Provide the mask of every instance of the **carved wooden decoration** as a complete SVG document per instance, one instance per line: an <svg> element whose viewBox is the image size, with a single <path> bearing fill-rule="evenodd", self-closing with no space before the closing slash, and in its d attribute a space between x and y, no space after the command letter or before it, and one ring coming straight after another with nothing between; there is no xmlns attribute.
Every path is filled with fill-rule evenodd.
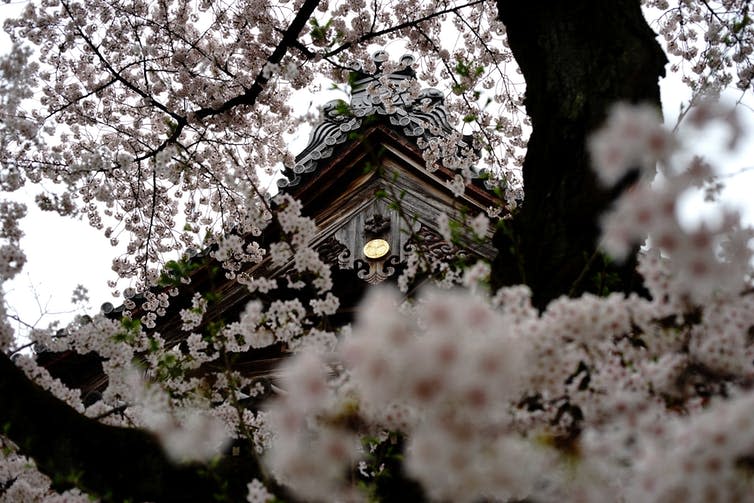
<svg viewBox="0 0 754 503"><path fill-rule="evenodd" d="M417 251L423 254L429 260L433 261L450 262L456 259L465 260L469 255L467 251L445 241L439 233L426 226L422 225L411 237L404 247L406 251Z"/></svg>
<svg viewBox="0 0 754 503"><path fill-rule="evenodd" d="M377 213L365 221L364 228L364 232L369 236L379 236L387 232L390 228L390 220L378 213Z"/></svg>
<svg viewBox="0 0 754 503"><path fill-rule="evenodd" d="M394 275L398 268L400 261L397 256L392 255L385 260L374 260L364 261L358 258L355 262L355 268L357 272L357 277L365 281L370 284L376 284L380 283Z"/></svg>
<svg viewBox="0 0 754 503"><path fill-rule="evenodd" d="M327 239L318 246L317 250L321 258L325 263L332 264L336 264L341 268L349 268L349 259L351 255L351 251L333 235L330 235Z"/></svg>

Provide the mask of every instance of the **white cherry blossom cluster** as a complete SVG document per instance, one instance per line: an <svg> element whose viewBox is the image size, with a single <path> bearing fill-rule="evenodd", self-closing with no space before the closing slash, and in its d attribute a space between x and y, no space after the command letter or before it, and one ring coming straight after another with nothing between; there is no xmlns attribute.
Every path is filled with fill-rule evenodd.
<svg viewBox="0 0 754 503"><path fill-rule="evenodd" d="M603 185L611 186L618 182L629 171L634 169L653 174L657 162L667 160L676 147L674 136L662 125L658 110L650 104L635 106L625 104L617 104L612 107L604 126L590 137L589 146L595 171Z"/></svg>
<svg viewBox="0 0 754 503"><path fill-rule="evenodd" d="M317 421L317 416L329 413L330 406L338 409L332 383L328 382L328 373L321 356L306 350L298 356L293 363L281 367L281 388L286 392L275 403L269 411L269 422L273 431L272 446L265 459L273 475L281 482L289 486L299 495L313 501L328 501L334 499L344 499L349 492L348 486L342 479L344 472L357 459L360 447L357 435L338 425L336 421L328 425L326 421ZM348 407L347 401L340 406Z"/></svg>
<svg viewBox="0 0 754 503"><path fill-rule="evenodd" d="M250 277L246 274L240 274L237 279L240 284L246 285L250 292L257 292L265 294L279 287L277 278L257 277Z"/></svg>
<svg viewBox="0 0 754 503"><path fill-rule="evenodd" d="M288 342L303 333L302 322L306 319L307 312L300 300L296 299L282 301L280 300L273 301L270 305L265 314L266 324L272 332L276 340Z"/></svg>
<svg viewBox="0 0 754 503"><path fill-rule="evenodd" d="M206 312L208 301L199 293L195 293L192 299L192 305L190 309L182 309L180 312L180 316L182 321L182 325L181 329L185 331L189 331L197 327L201 324L203 317Z"/></svg>
<svg viewBox="0 0 754 503"><path fill-rule="evenodd" d="M64 334L35 329L31 341L52 350L99 354L108 382L100 400L85 410L80 398L22 354L15 361L33 380L84 413L110 423L152 427L176 460L206 459L220 452L225 438L249 435L276 477L303 498L326 501L361 497L348 475L366 455L362 437L374 436L388 443L396 432L406 436L404 466L433 499L459 501L495 498L590 501L734 500L751 494L751 481L740 473L752 467L752 313L750 232L733 213L689 231L676 222L676 201L685 189L708 182L711 171L698 159L679 170L672 162L681 142L659 124L652 108L617 106L604 130L590 142L601 182L610 187L635 169L650 175L657 160L667 163L663 179L652 187L643 180L625 193L604 221L604 248L617 257L627 255L649 235L651 248L641 255L639 268L651 298L617 295L556 299L539 314L525 286L505 288L487 300L478 286L489 273L485 263L460 271L441 263L428 266L415 249L399 282L404 291L417 271L441 275L443 285L463 283L474 293L432 291L403 304L399 295L379 290L367 300L352 331L337 335L315 323L338 310L329 269L310 246L318 230L294 199L282 195L273 214L257 172L291 160L285 138L308 114L290 109L291 91L310 85L317 74L338 73L355 59L374 72L364 40L382 43L404 36L407 50L419 53L416 68L423 81L446 88L449 118L473 136L470 145L459 133L421 143L429 169L441 162L457 172L448 186L459 196L475 170L476 149L484 145L481 163L505 177L504 195L511 206L520 191L510 170L521 164L527 126L519 91L508 76L513 66L494 2L443 5L417 0L382 3L323 1L282 61L268 60L297 11L286 2L92 2L30 2L22 18L6 24L12 40L33 45L0 60L4 119L0 125L0 188L13 192L27 183L53 183L60 193L37 197L39 206L69 216L81 214L114 245L125 238L125 255L113 261L118 276L135 279L144 301L128 292L121 322L99 316L77 319ZM744 1L705 2L645 0L646 5L668 11L657 20L669 51L692 65L686 77L697 93L714 92L729 81L750 88L752 23ZM228 275L262 296L286 284L293 290L313 286L318 298L249 302L239 320L210 333L196 333L207 305L200 296L180 314L187 336L181 344L152 330L177 290L155 291L163 258L189 247L204 247L207 234ZM258 392L251 380L228 368L198 376L194 371L226 354L241 353L280 342L300 354L281 369L280 398L267 412L255 413L238 406L238 400ZM79 492L50 495L48 482L0 436L0 500L81 500ZM18 223L23 207L1 203L0 281L14 277L24 264ZM733 145L741 128L728 116L703 105L687 115L689 122L705 125L711 117L730 126ZM17 351L4 302L0 302L0 351ZM283 235L265 250L254 239L276 218ZM267 501L271 496L260 482L250 482L248 501ZM443 41L443 17L460 31L454 48ZM482 214L471 222L471 233L483 238L489 229ZM421 29L390 31L388 27L422 18ZM230 105L261 85L262 90L250 104ZM453 241L448 218L439 225L446 241ZM395 107L386 94L374 96L391 112ZM403 83L401 90L415 96L418 83ZM487 96L503 114L485 109ZM263 275L274 269L283 281Z"/></svg>
<svg viewBox="0 0 754 503"><path fill-rule="evenodd" d="M335 314L340 304L340 300L329 291L323 299L312 299L310 302L313 312L317 316L325 316Z"/></svg>
<svg viewBox="0 0 754 503"><path fill-rule="evenodd" d="M462 284L476 287L487 281L489 274L489 268L479 260L473 268L466 270L468 259L464 253L455 253L477 243L481 243L491 238L490 219L482 212L471 218L465 214L453 214L452 216L442 212L436 216L437 231L445 243L443 247L444 256L433 255L422 238L418 238L408 248L409 252L405 261L405 267L398 279L398 287L403 293L407 292L418 275L422 273L429 274L437 287L448 288Z"/></svg>
<svg viewBox="0 0 754 503"><path fill-rule="evenodd" d="M234 279L245 274L243 270L251 266L261 263L268 251L261 247L258 242L249 240L237 234L230 234L218 239L217 248L211 251L210 255L221 263L229 279Z"/></svg>
<svg viewBox="0 0 754 503"><path fill-rule="evenodd" d="M0 494L0 503L35 502L56 503L87 503L91 501L91 497L77 489L71 489L59 494L52 490L50 478L38 471L33 460L19 453L18 447L0 436L0 486L2 490Z"/></svg>
<svg viewBox="0 0 754 503"><path fill-rule="evenodd" d="M695 303L703 303L716 296L735 296L746 287L748 266L752 251L748 244L754 236L754 231L742 227L739 214L726 210L717 224L701 224L691 231L684 229L677 218L677 199L687 191L700 186L714 174L709 165L696 157L684 164L670 156L678 152L679 144L674 135L660 124L659 119L645 106L633 107L621 104L613 109L605 126L591 138L590 145L596 172L606 184L616 183L629 169L636 167L646 171L654 168L655 162L664 161L663 178L653 183L643 177L615 203L615 208L603 217L602 247L615 258L622 259L649 236L650 243L670 257L671 279L676 292ZM731 129L729 147L734 147L740 134L738 123L732 114L719 114L719 107L705 105L691 114L690 120L697 129L716 123L719 119Z"/></svg>
<svg viewBox="0 0 754 503"><path fill-rule="evenodd" d="M533 444L513 432L507 419L510 399L519 394L528 361L527 340L503 329L507 322L481 298L457 293L430 293L405 312L399 307L400 297L390 290L374 290L360 311L357 325L341 345L336 356L307 353L287 366L281 386L287 394L271 408L277 434L273 439L269 460L276 473L287 474L281 479L296 491L309 497L331 490L346 491L342 474L360 455L351 436L355 433L337 425L336 417L357 411L362 419L378 428L399 429L410 436L405 464L410 474L420 481L433 498L471 501L483 495L524 496L541 477L531 468L545 460ZM335 387L327 381L327 363L341 359L348 370L346 383ZM512 456L532 462L507 465L518 474L515 486L507 485L511 474L494 475ZM311 465L317 459L309 452L323 448L319 456L336 456L328 461L338 463L328 468L328 475ZM309 478L325 476L317 486Z"/></svg>
<svg viewBox="0 0 754 503"><path fill-rule="evenodd" d="M259 480L255 479L248 484L248 490L247 503L266 503L272 500L274 497L265 487Z"/></svg>
<svg viewBox="0 0 754 503"><path fill-rule="evenodd" d="M320 294L324 294L332 288L331 272L329 266L323 262L316 251L311 247L311 243L317 232L317 227L312 219L301 214L302 204L288 194L279 194L276 199L278 206L276 218L285 236L284 240L272 244L269 251L274 266L286 266L292 258L293 270L300 275L309 274L315 276L310 282ZM290 287L299 289L304 286L303 282L295 280L288 281Z"/></svg>
<svg viewBox="0 0 754 503"><path fill-rule="evenodd" d="M26 256L19 245L23 234L18 221L26 215L26 206L20 203L3 200L0 203L0 287L2 283L16 276L26 262ZM0 351L10 350L14 345L14 331L8 320L6 308L6 301L3 289L0 288Z"/></svg>
<svg viewBox="0 0 754 503"><path fill-rule="evenodd" d="M275 342L275 337L270 329L265 323L263 306L260 301L250 301L246 306L244 311L241 315L239 322L234 323L228 326L226 333L229 340L236 340L232 336L237 334L243 337L244 344L239 346L229 345L230 350L244 351L247 348L259 348L271 345Z"/></svg>
<svg viewBox="0 0 754 503"><path fill-rule="evenodd" d="M703 95L715 95L732 84L743 90L750 89L754 75L754 60L752 56L752 43L754 39L754 27L748 15L749 4L745 0L703 1L699 2L672 0L643 0L648 20L652 21L651 26L658 33L671 62L671 71L680 72L684 80L694 92Z"/></svg>
<svg viewBox="0 0 754 503"><path fill-rule="evenodd" d="M15 332L8 320L8 313L6 309L6 303L4 293L0 289L0 351L5 352L15 349L16 341Z"/></svg>
<svg viewBox="0 0 754 503"><path fill-rule="evenodd" d="M470 240L483 240L487 238L490 224L490 219L483 213L479 213L476 217L468 219L464 214L461 222L454 221L445 213L440 213L436 219L439 233L447 243L454 243L459 244L463 239Z"/></svg>
<svg viewBox="0 0 754 503"><path fill-rule="evenodd" d="M723 399L700 408L700 382L712 387L734 382L751 382L754 370L752 344L744 335L753 322L750 295L741 297L739 306L709 305L699 321L667 320L668 307L661 298L654 301L615 294L607 298L558 299L541 314L531 307L527 289L516 287L499 291L492 308L481 296L439 291L421 297L411 306L399 307L400 297L388 291L374 291L361 309L356 326L334 354L309 355L288 365L281 387L287 394L270 409L277 434L272 441L270 457L277 473L288 473L281 479L296 491L308 495L337 490L343 492L346 481L314 469L311 450L325 447L312 438L331 435L336 419L355 414L370 427L407 433L405 468L436 500L472 501L484 495L568 501L603 501L623 497L633 501L660 501L681 487L687 470L705 470L701 484L724 484L714 490L721 494L738 494L751 489L732 467L746 461L751 448L745 439L734 440L739 430L714 421L716 406L729 407ZM699 412L713 432L726 432L722 445L739 449L715 455L706 446L715 437L687 433L698 448L678 440L667 422L692 429ZM340 431L338 474L362 455L348 440L354 431ZM585 428L576 459L550 443ZM335 387L326 377L341 359L349 373ZM678 479L657 476L678 469ZM710 452L710 462L699 460L699 452ZM672 456L663 445L679 445ZM715 478L722 470L732 470L724 479ZM679 405L691 416L687 420L678 412ZM750 398L740 400L742 412ZM310 477L321 477L318 487Z"/></svg>
<svg viewBox="0 0 754 503"><path fill-rule="evenodd" d="M166 362L174 362L185 370L196 368L202 363L218 357L207 353L207 345L197 333L187 338L188 356L164 348L164 343L157 333L147 336L136 323L131 327L100 316L85 322L67 327L70 333L65 336L52 338L48 331L36 331L32 333L37 341L44 343L49 349L60 351L71 349L83 355L95 351L104 358L102 365L108 379L108 383L99 400L85 411L90 417L103 416L107 423L124 426L133 423L147 427L156 432L167 452L177 460L206 460L220 452L228 435L228 428L208 410L196 410L199 404L195 390L204 388L193 381L166 381L161 384L174 396L183 398L173 401L155 385L146 387L141 374L132 367L138 353L147 352L144 363L151 367L146 375L158 376ZM27 356L19 355L16 360L30 378L76 409L84 412L79 390L67 388ZM110 414L112 409L119 409L124 405L128 406L121 415Z"/></svg>
<svg viewBox="0 0 754 503"><path fill-rule="evenodd" d="M397 308L398 297L389 292L377 291L363 305L352 336L343 345L341 352L366 411L377 424L395 428L394 417L385 416L395 410L407 410L401 414L410 438L407 448L406 467L422 484L433 498L471 501L485 495L515 497L530 493L532 483L537 479L536 470L518 472L517 486L506 486L494 475L511 455L531 461L529 468L536 466L538 456L533 446L515 434L508 436L507 408L511 398L518 395L529 359L529 342L504 328L511 325L481 298L470 294L432 292L420 298L413 310L402 314Z"/></svg>
<svg viewBox="0 0 754 503"><path fill-rule="evenodd" d="M435 285L441 288L448 289L462 282L463 274L463 269L445 260L439 260L434 257L432 257L423 250L421 245L413 245L409 251L405 260L405 267L397 281L398 287L400 291L406 293L414 283L417 277L421 274L428 274L432 279Z"/></svg>
<svg viewBox="0 0 754 503"><path fill-rule="evenodd" d="M754 447L754 425L752 421L754 410L754 396L749 392L712 406L698 414L686 418L680 417L666 424L653 435L645 435L643 448L637 455L637 481L630 496L633 501L667 501L672 500L693 502L722 501L745 501L754 491L751 479L743 474L751 463L751 454Z"/></svg>
<svg viewBox="0 0 754 503"><path fill-rule="evenodd" d="M297 351L309 346L315 351L333 349L337 339L333 333L314 328L312 317L322 317L336 313L340 301L330 291L323 299L310 299L312 310L308 311L297 298L287 301L275 300L266 309L262 302L257 300L248 303L238 322L232 323L225 328L222 334L225 339L225 348L230 351L237 352L247 351L251 348L262 348L281 342L289 349Z"/></svg>
<svg viewBox="0 0 754 503"><path fill-rule="evenodd" d="M231 436L231 432L223 421L209 410L206 402L197 399L197 395L183 401L182 405L176 405L159 385L146 383L136 371L132 370L130 375L131 393L130 400L132 404L125 414L130 422L154 432L166 452L175 462L207 461L222 453Z"/></svg>
<svg viewBox="0 0 754 503"><path fill-rule="evenodd" d="M7 152L40 145L37 135L39 131L39 125L26 110L28 101L32 97L37 86L37 73L40 65L33 58L34 52L32 48L21 44L14 44L10 51L0 58L0 91L0 105L4 112L4 119L0 125L0 150ZM23 186L26 181L22 167L14 162L3 162L0 174L0 190L12 192Z"/></svg>
<svg viewBox="0 0 754 503"><path fill-rule="evenodd" d="M212 398L223 402L209 410L212 415L226 425L227 433L234 439L243 439L251 442L257 454L261 454L269 447L269 443L272 436L272 432L268 424L268 414L264 411L254 412L246 408L240 409L224 399L228 389L228 382L227 381L215 386L218 392ZM264 393L264 387L257 382L258 386L250 388L251 394L247 395L236 392L239 397L254 397Z"/></svg>
<svg viewBox="0 0 754 503"><path fill-rule="evenodd" d="M0 228L0 281L5 281L10 279L16 275L22 268L26 261L26 257L20 246L20 240L23 235L19 225L19 220L26 215L26 206L20 203L8 201L0 201L0 221L2 226Z"/></svg>
<svg viewBox="0 0 754 503"><path fill-rule="evenodd" d="M229 438L229 433L223 423L212 415L209 411L201 411L193 407L182 410L179 414L167 414L163 412L152 410L148 411L144 417L146 427L156 434L167 454L176 462L207 461L221 454Z"/></svg>
<svg viewBox="0 0 754 503"><path fill-rule="evenodd" d="M38 365L34 359L28 355L18 354L13 362L20 368L21 368L29 379L50 393L54 396L80 412L84 411L83 405L81 399L81 394L80 390L67 388L59 379L53 378L46 369Z"/></svg>

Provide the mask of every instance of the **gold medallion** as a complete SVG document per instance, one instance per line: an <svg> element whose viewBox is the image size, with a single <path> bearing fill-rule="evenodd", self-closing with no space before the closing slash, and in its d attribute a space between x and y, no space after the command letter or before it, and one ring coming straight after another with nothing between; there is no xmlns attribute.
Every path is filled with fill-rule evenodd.
<svg viewBox="0 0 754 503"><path fill-rule="evenodd" d="M382 239L373 239L366 243L363 250L365 256L370 259L378 259L383 257L389 253L390 247L389 243Z"/></svg>

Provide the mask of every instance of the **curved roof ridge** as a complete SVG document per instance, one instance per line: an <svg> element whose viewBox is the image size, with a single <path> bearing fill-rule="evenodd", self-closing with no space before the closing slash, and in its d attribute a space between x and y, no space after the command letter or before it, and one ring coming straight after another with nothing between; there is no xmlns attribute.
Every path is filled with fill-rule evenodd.
<svg viewBox="0 0 754 503"><path fill-rule="evenodd" d="M351 84L351 99L349 104L341 100L332 100L322 107L322 119L311 132L308 145L296 158L295 165L284 170L285 178L278 180L280 189L299 185L304 174L315 172L320 161L333 155L336 147L355 137L354 133L373 118L381 118L390 126L409 138L429 142L434 139L457 135L459 148L472 149L472 142L466 137L462 137L448 121L448 113L444 104L444 93L436 88L420 88L413 66L415 59L411 54L404 55L397 64L389 62L386 51L379 51L372 56L376 69L375 73L367 73L360 64L353 64L350 80Z"/></svg>

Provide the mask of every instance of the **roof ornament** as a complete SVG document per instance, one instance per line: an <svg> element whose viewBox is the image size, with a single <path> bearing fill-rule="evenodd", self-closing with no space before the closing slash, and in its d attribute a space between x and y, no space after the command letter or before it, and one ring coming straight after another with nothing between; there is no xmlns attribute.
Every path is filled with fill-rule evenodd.
<svg viewBox="0 0 754 503"><path fill-rule="evenodd" d="M366 72L361 64L356 63L351 66L351 104L338 100L332 100L322 107L322 120L312 131L307 147L298 155L294 167L284 169L285 178L278 181L278 186L282 188L295 186L300 183L302 175L316 171L318 162L331 156L336 146L346 142L353 133L361 128L367 117L383 117L389 125L409 137L427 140L452 134L460 136L449 123L442 91L432 88L419 89L413 65L415 58L409 54L404 55L397 64L390 64L388 54L384 51L378 51L372 57L376 70L373 74ZM465 147L470 147L461 139ZM383 67L389 70L383 73Z"/></svg>

